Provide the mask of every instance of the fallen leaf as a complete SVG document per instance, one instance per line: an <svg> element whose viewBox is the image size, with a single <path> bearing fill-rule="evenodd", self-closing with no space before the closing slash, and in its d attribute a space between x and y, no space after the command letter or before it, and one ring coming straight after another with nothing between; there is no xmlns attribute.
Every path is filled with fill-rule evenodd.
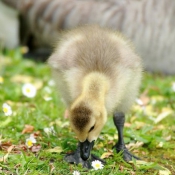
<svg viewBox="0 0 175 175"><path fill-rule="evenodd" d="M7 150L7 154L4 154L6 155L0 158L0 162L4 162L5 163L8 157L8 156L13 149L14 147L14 145L11 145Z"/></svg>
<svg viewBox="0 0 175 175"><path fill-rule="evenodd" d="M150 98L148 96L148 89L147 89L140 95L140 99L142 103L141 107L142 106L146 106L150 101Z"/></svg>
<svg viewBox="0 0 175 175"><path fill-rule="evenodd" d="M62 148L57 146L58 147L55 147L51 149L46 150L47 152L56 153L61 153L63 151Z"/></svg>
<svg viewBox="0 0 175 175"><path fill-rule="evenodd" d="M131 123L125 122L124 126L129 128L131 125Z"/></svg>
<svg viewBox="0 0 175 175"><path fill-rule="evenodd" d="M152 105L148 105L146 106L144 111L147 116L157 116L157 112L156 114L155 110Z"/></svg>
<svg viewBox="0 0 175 175"><path fill-rule="evenodd" d="M131 171L130 173L131 175L135 175L137 174L133 171Z"/></svg>
<svg viewBox="0 0 175 175"><path fill-rule="evenodd" d="M41 147L41 145L35 145L37 146L32 146L31 149L32 152L36 152L35 153L40 151Z"/></svg>
<svg viewBox="0 0 175 175"><path fill-rule="evenodd" d="M23 128L22 134L28 133L32 133L34 129L34 126L30 125L25 125L24 130Z"/></svg>
<svg viewBox="0 0 175 175"><path fill-rule="evenodd" d="M38 131L34 132L34 133L29 136L32 136L33 134L34 139L35 138L39 136L41 136L41 132L39 131Z"/></svg>
<svg viewBox="0 0 175 175"><path fill-rule="evenodd" d="M156 118L154 122L155 122L155 124L159 123L161 121L165 118L169 116L169 115L173 113L174 112L170 109L166 109L168 110L165 110L161 113L159 114L157 118Z"/></svg>
<svg viewBox="0 0 175 175"><path fill-rule="evenodd" d="M154 130L164 130L166 128L165 125L160 124L156 126L155 125Z"/></svg>
<svg viewBox="0 0 175 175"><path fill-rule="evenodd" d="M54 164L52 163L49 164L50 168L50 174L52 174L55 168Z"/></svg>
<svg viewBox="0 0 175 175"><path fill-rule="evenodd" d="M171 135L167 136L165 139L166 141L170 141L172 137Z"/></svg>
<svg viewBox="0 0 175 175"><path fill-rule="evenodd" d="M113 152L106 152L102 154L101 159L109 158L109 157L114 155Z"/></svg>
<svg viewBox="0 0 175 175"><path fill-rule="evenodd" d="M26 75L22 75L18 74L18 75L13 76L11 79L12 82L19 83L27 83L32 81L35 79L33 77Z"/></svg>
<svg viewBox="0 0 175 175"><path fill-rule="evenodd" d="M37 79L38 80L33 83L37 90L42 88L43 86L43 82L42 81Z"/></svg>
<svg viewBox="0 0 175 175"><path fill-rule="evenodd" d="M37 79L27 75L21 75L20 74L13 76L11 79L11 81L17 83L21 83L26 84L24 83L29 83L33 82L32 85L33 83L36 88L37 89L41 89L39 88L43 87L43 81L42 81L39 79Z"/></svg>
<svg viewBox="0 0 175 175"><path fill-rule="evenodd" d="M122 173L124 169L125 168L121 165L119 165L119 169Z"/></svg>
<svg viewBox="0 0 175 175"><path fill-rule="evenodd" d="M12 146L12 143L9 141L5 142L3 142L0 144L0 148L5 151L7 151L10 146Z"/></svg>
<svg viewBox="0 0 175 175"><path fill-rule="evenodd" d="M166 170L159 170L159 175L170 175L171 173L168 169Z"/></svg>
<svg viewBox="0 0 175 175"><path fill-rule="evenodd" d="M135 122L136 128L137 129L141 129L144 125L145 127L145 122L141 122L137 121Z"/></svg>
<svg viewBox="0 0 175 175"><path fill-rule="evenodd" d="M131 143L127 144L127 148L130 149L138 148L142 146L143 146L144 143L142 142L137 141L136 143Z"/></svg>
<svg viewBox="0 0 175 175"><path fill-rule="evenodd" d="M108 134L105 134L105 136L106 136L108 140L114 140L114 137ZM103 144L102 141L101 144Z"/></svg>
<svg viewBox="0 0 175 175"><path fill-rule="evenodd" d="M13 149L13 153L15 153L19 154L20 153L28 150L27 146L24 144L18 144L20 145L15 145L15 148Z"/></svg>

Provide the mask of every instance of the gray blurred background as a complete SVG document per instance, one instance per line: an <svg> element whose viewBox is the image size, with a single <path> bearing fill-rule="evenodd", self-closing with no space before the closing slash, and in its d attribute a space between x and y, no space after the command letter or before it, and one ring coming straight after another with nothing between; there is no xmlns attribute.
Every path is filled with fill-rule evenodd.
<svg viewBox="0 0 175 175"><path fill-rule="evenodd" d="M51 51L55 41L59 38L59 34L61 30L69 29L84 24L97 24L117 30L121 32L133 42L138 53L143 59L145 69L152 72L159 72L167 74L175 74L175 0L98 0L0 0L0 43L3 47L11 49L20 46L20 45L29 47L29 53L40 53L37 54L46 58Z"/></svg>

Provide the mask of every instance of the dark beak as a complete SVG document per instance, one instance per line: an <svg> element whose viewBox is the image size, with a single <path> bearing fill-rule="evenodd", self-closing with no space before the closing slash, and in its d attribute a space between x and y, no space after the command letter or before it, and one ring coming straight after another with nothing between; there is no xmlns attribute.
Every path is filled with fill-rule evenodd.
<svg viewBox="0 0 175 175"><path fill-rule="evenodd" d="M87 140L83 141L85 142L80 142L80 152L81 158L85 161L89 158L91 150L92 149L94 145L94 141L90 142Z"/></svg>

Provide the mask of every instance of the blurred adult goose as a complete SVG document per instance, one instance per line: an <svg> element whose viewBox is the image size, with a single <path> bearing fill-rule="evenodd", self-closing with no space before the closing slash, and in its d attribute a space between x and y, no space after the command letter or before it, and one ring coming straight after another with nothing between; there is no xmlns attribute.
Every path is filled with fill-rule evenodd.
<svg viewBox="0 0 175 175"><path fill-rule="evenodd" d="M69 113L69 117L70 125L79 140L80 155L83 160L87 160L90 156L90 152L94 144L107 120L108 116L112 113L114 118L114 122L118 131L118 141L115 147L117 152L122 151L124 160L128 161L135 157L126 149L123 138L123 127L125 119L125 114L130 108L137 96L141 80L142 68L141 60L134 50L129 41L125 39L122 35L114 31L94 25L89 25L85 26L82 26L63 33L60 38L55 50L48 60L53 72L53 76L57 84L57 86L67 106Z"/></svg>

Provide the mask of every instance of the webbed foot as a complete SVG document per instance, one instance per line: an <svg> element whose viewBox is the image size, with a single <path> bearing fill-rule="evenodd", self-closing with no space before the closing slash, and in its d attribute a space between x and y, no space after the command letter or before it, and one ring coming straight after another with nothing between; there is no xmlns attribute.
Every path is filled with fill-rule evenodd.
<svg viewBox="0 0 175 175"><path fill-rule="evenodd" d="M140 160L140 158L139 158L128 151L128 150L125 145L120 146L122 145L117 145L117 143L114 147L116 148L116 151L117 153L122 152L123 158L126 162L128 162L132 160L133 158L137 160Z"/></svg>
<svg viewBox="0 0 175 175"><path fill-rule="evenodd" d="M126 147L124 142L123 133L124 124L125 120L125 116L124 113L120 113L116 112L115 114L114 112L113 120L118 132L118 143L114 146L116 149L117 153L122 152L123 156L123 159L127 162L132 160L132 158L139 160L139 158L130 153Z"/></svg>
<svg viewBox="0 0 175 175"><path fill-rule="evenodd" d="M69 163L74 164L83 164L81 165L85 168L91 169L92 167L91 165L93 161L98 160L102 162L104 165L105 163L105 161L96 156L92 154L90 155L89 159L85 161L81 158L80 153L80 144L78 144L78 146L75 152L68 154L64 157L64 160Z"/></svg>

